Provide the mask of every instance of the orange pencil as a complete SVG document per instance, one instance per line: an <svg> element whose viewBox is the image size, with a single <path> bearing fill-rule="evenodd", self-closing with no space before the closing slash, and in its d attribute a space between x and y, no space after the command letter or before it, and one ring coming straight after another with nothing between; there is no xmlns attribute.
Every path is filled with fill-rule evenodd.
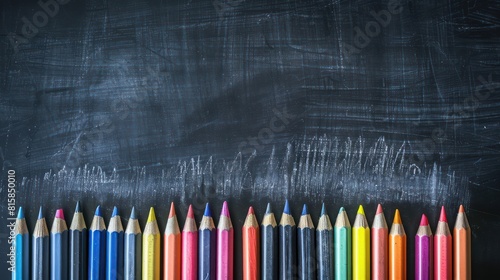
<svg viewBox="0 0 500 280"><path fill-rule="evenodd" d="M173 280L181 280L181 232L178 223L173 202L172 201L169 216L166 227L164 237L164 279Z"/></svg>
<svg viewBox="0 0 500 280"><path fill-rule="evenodd" d="M456 219L455 226L453 232L453 257L454 263L453 267L454 271L454 280L471 280L471 229L468 222L465 212L464 207L460 204L459 212Z"/></svg>
<svg viewBox="0 0 500 280"><path fill-rule="evenodd" d="M446 215L444 206L442 206L441 212L437 228L434 237L434 280L452 280L452 237L449 228Z"/></svg>
<svg viewBox="0 0 500 280"><path fill-rule="evenodd" d="M243 280L255 280L260 279L260 241L259 226L256 218L254 212L253 207L250 207L242 229L242 237L243 245L242 243L243 255Z"/></svg>
<svg viewBox="0 0 500 280"><path fill-rule="evenodd" d="M406 280L406 274L407 262L406 258L407 244L407 240L404 228L401 220L400 213L398 209L396 209L394 219L391 228L389 236L389 280Z"/></svg>

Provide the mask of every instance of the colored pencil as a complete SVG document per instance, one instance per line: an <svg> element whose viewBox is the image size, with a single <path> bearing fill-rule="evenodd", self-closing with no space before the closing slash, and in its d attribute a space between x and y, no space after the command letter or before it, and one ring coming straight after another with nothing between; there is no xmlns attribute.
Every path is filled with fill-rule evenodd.
<svg viewBox="0 0 500 280"><path fill-rule="evenodd" d="M163 252L164 256L163 259L164 263L163 267L164 271L164 279L173 280L177 280L181 279L181 234L178 223L175 211L174 203L172 201L169 216L164 235L164 245Z"/></svg>
<svg viewBox="0 0 500 280"><path fill-rule="evenodd" d="M80 206L79 202L77 202L74 215L70 226L69 233L69 280L87 280L87 263L88 259L87 252L88 233L84 218Z"/></svg>
<svg viewBox="0 0 500 280"><path fill-rule="evenodd" d="M51 268L50 272L52 280L64 280L68 279L68 230L67 225L64 218L64 214L62 209L57 209L50 233L51 258L50 262Z"/></svg>
<svg viewBox="0 0 500 280"><path fill-rule="evenodd" d="M296 227L295 222L291 213L288 200L286 200L282 216L280 221L279 228L279 277L280 280L288 280L297 279L296 256Z"/></svg>
<svg viewBox="0 0 500 280"><path fill-rule="evenodd" d="M233 280L233 262L234 230L231 221L228 206L226 201L224 201L217 229L217 254L216 275L216 279L221 280Z"/></svg>
<svg viewBox="0 0 500 280"><path fill-rule="evenodd" d="M316 264L315 260L316 256L315 247L315 229L310 215L307 208L307 204L304 204L302 212L297 228L297 242L298 259L299 279L307 280L316 278Z"/></svg>
<svg viewBox="0 0 500 280"><path fill-rule="evenodd" d="M110 221L108 225L107 235L106 258L106 280L118 280L123 279L123 262L124 258L123 253L124 235L124 231L117 207L114 207Z"/></svg>
<svg viewBox="0 0 500 280"><path fill-rule="evenodd" d="M254 212L253 207L249 207L249 208L244 224L242 228L242 232L243 272L243 280L255 280L260 279L260 239L259 226Z"/></svg>
<svg viewBox="0 0 500 280"><path fill-rule="evenodd" d="M45 219L43 215L42 206L40 208L37 221L35 227L33 231L32 240L32 279L41 280L49 280L49 234Z"/></svg>
<svg viewBox="0 0 500 280"><path fill-rule="evenodd" d="M200 223L199 232L199 261L198 259L199 267L198 271L199 273L199 279L208 280L215 280L216 270L216 233L215 226L213 220L211 211L208 203L207 202L205 209L202 219Z"/></svg>
<svg viewBox="0 0 500 280"><path fill-rule="evenodd" d="M274 214L272 212L270 203L268 203L261 225L261 280L269 280L278 279L278 229Z"/></svg>
<svg viewBox="0 0 500 280"><path fill-rule="evenodd" d="M388 270L389 265L388 262L389 249L388 248L388 236L389 232L385 217L383 211L382 206L378 204L375 217L372 224L371 233L371 258L372 280L387 280L389 275Z"/></svg>
<svg viewBox="0 0 500 280"><path fill-rule="evenodd" d="M449 228L446 215L444 206L442 206L439 220L434 237L434 280L452 280L452 237Z"/></svg>
<svg viewBox="0 0 500 280"><path fill-rule="evenodd" d="M197 280L198 256L198 232L194 215L192 205L189 205L188 211L186 219L184 225L182 233L182 253L181 274L183 280Z"/></svg>
<svg viewBox="0 0 500 280"><path fill-rule="evenodd" d="M126 228L124 235L124 280L138 280L142 279L142 234L140 226L138 220L137 214L133 206Z"/></svg>
<svg viewBox="0 0 500 280"><path fill-rule="evenodd" d="M318 280L334 280L334 269L333 255L334 257L333 244L334 240L333 233L333 228L329 217L325 209L325 204L323 203L319 220L316 232L317 251L318 273Z"/></svg>
<svg viewBox="0 0 500 280"><path fill-rule="evenodd" d="M24 214L24 211L22 207L19 207L17 218L15 223L14 232L14 240L13 244L15 252L14 260L15 264L15 269L13 270L12 277L13 280L29 280L29 234Z"/></svg>
<svg viewBox="0 0 500 280"><path fill-rule="evenodd" d="M352 255L353 259L352 263L353 273L353 280L366 280L370 279L370 229L362 205L360 205L358 209L357 215L353 225L352 232Z"/></svg>
<svg viewBox="0 0 500 280"><path fill-rule="evenodd" d="M454 279L457 280L471 280L471 229L469 225L468 220L466 216L464 207L461 204L460 206L453 232L453 241Z"/></svg>
<svg viewBox="0 0 500 280"><path fill-rule="evenodd" d="M101 210L99 205L95 211L95 213L91 225L89 229L89 239L88 246L89 244L88 258L89 256L88 265L88 280L100 280L105 279L106 273L106 227L102 215Z"/></svg>
<svg viewBox="0 0 500 280"><path fill-rule="evenodd" d="M161 236L159 228L157 222L154 209L155 208L151 207L146 224L144 230L143 236L142 253L142 280L160 280L160 248Z"/></svg>
<svg viewBox="0 0 500 280"><path fill-rule="evenodd" d="M334 227L334 248L335 280L352 280L352 260L351 239L352 229L346 212L343 207L341 207L338 214Z"/></svg>
<svg viewBox="0 0 500 280"><path fill-rule="evenodd" d="M399 209L396 209L394 219L391 228L389 236L389 280L406 280L407 270L407 262L406 258L407 246L407 240L405 232L400 215Z"/></svg>
<svg viewBox="0 0 500 280"><path fill-rule="evenodd" d="M420 224L415 237L415 280L433 280L433 238L432 233L427 217L423 213Z"/></svg>

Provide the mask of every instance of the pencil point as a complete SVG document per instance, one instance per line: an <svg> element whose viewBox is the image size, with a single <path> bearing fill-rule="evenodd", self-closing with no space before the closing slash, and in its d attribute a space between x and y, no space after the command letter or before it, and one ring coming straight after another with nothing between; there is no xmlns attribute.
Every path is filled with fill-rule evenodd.
<svg viewBox="0 0 500 280"><path fill-rule="evenodd" d="M358 209L357 214L365 215L364 209L362 205L360 205Z"/></svg>
<svg viewBox="0 0 500 280"><path fill-rule="evenodd" d="M381 204L378 204L376 212L376 215L383 213L383 210Z"/></svg>
<svg viewBox="0 0 500 280"><path fill-rule="evenodd" d="M420 226L428 226L429 224L428 219L425 214L422 214L421 223L420 221Z"/></svg>
<svg viewBox="0 0 500 280"><path fill-rule="evenodd" d="M325 205L326 204L322 203L322 207L321 211L320 216L322 216L326 214Z"/></svg>
<svg viewBox="0 0 500 280"><path fill-rule="evenodd" d="M24 211L22 207L19 207L17 219L23 219L25 218Z"/></svg>
<svg viewBox="0 0 500 280"><path fill-rule="evenodd" d="M308 215L309 214L308 211L307 206L308 205L304 204L302 212L302 215Z"/></svg>
<svg viewBox="0 0 500 280"><path fill-rule="evenodd" d="M102 216L101 210L100 206L97 206L96 210L95 211L95 216L103 217Z"/></svg>
<svg viewBox="0 0 500 280"><path fill-rule="evenodd" d="M149 213L147 221L147 223L152 222L156 220L155 212L153 207L151 207Z"/></svg>
<svg viewBox="0 0 500 280"><path fill-rule="evenodd" d="M172 218L172 217L176 216L174 204L174 202L171 202L171 204L169 216L168 218Z"/></svg>
<svg viewBox="0 0 500 280"><path fill-rule="evenodd" d="M194 215L192 207L192 205L189 205L187 216L187 218L193 218L194 220Z"/></svg>
<svg viewBox="0 0 500 280"><path fill-rule="evenodd" d="M221 210L221 215L228 217L230 217L228 207L227 201L224 201L223 203L222 212Z"/></svg>
<svg viewBox="0 0 500 280"><path fill-rule="evenodd" d="M442 206L439 220L441 222L446 222L447 224L447 219L445 210L444 206Z"/></svg>
<svg viewBox="0 0 500 280"><path fill-rule="evenodd" d="M209 203L206 203L205 211L204 212L204 216L211 217L212 215L211 210L209 206Z"/></svg>
<svg viewBox="0 0 500 280"><path fill-rule="evenodd" d="M81 208L80 203L78 200L75 207L75 213L80 213L81 212Z"/></svg>
<svg viewBox="0 0 500 280"><path fill-rule="evenodd" d="M42 207L41 205L39 209L38 219L42 219L43 218L43 214Z"/></svg>
<svg viewBox="0 0 500 280"><path fill-rule="evenodd" d="M55 218L63 219L64 221L64 216L63 209L57 209L56 211Z"/></svg>
<svg viewBox="0 0 500 280"><path fill-rule="evenodd" d="M115 205L114 207L113 210L111 217L114 217L120 215L118 213L118 209Z"/></svg>
<svg viewBox="0 0 500 280"><path fill-rule="evenodd" d="M134 206L131 211L130 218L131 219L137 219L137 214Z"/></svg>
<svg viewBox="0 0 500 280"><path fill-rule="evenodd" d="M252 206L250 206L248 211L247 216L252 214L256 214L254 212L254 210Z"/></svg>
<svg viewBox="0 0 500 280"><path fill-rule="evenodd" d="M272 204L268 203L266 209L265 214L270 214L272 212L271 205Z"/></svg>
<svg viewBox="0 0 500 280"><path fill-rule="evenodd" d="M345 211L344 207L340 207L338 215L339 214L340 214Z"/></svg>
<svg viewBox="0 0 500 280"><path fill-rule="evenodd" d="M463 205L460 205L459 209L459 213L465 213L465 209L464 209Z"/></svg>
<svg viewBox="0 0 500 280"><path fill-rule="evenodd" d="M393 224L402 224L402 223L399 210L397 209L396 209L394 217Z"/></svg>
<svg viewBox="0 0 500 280"><path fill-rule="evenodd" d="M291 212L290 211L289 203L287 199L285 202L285 204L284 208L283 213L286 214L290 215Z"/></svg>

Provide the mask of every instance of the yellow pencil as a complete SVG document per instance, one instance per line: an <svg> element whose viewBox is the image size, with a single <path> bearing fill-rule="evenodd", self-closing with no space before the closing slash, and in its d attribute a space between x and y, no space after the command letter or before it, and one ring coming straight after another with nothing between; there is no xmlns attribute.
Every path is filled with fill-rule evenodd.
<svg viewBox="0 0 500 280"><path fill-rule="evenodd" d="M146 225L144 230L143 237L142 276L142 280L160 280L160 233L156 219L154 209L155 208L151 207Z"/></svg>
<svg viewBox="0 0 500 280"><path fill-rule="evenodd" d="M352 228L352 255L353 259L352 263L353 273L353 280L370 280L370 229L362 205L360 205L358 209L357 215Z"/></svg>

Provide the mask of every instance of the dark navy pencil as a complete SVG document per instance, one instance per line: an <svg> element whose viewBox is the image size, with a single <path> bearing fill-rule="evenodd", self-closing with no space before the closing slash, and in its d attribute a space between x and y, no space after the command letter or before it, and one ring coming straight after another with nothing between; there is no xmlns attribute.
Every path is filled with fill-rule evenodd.
<svg viewBox="0 0 500 280"><path fill-rule="evenodd" d="M87 253L88 248L87 244L88 238L88 232L80 206L79 202L77 202L74 215L70 226L69 237L69 280L87 280L87 262L88 258Z"/></svg>
<svg viewBox="0 0 500 280"><path fill-rule="evenodd" d="M329 217L326 212L324 203L323 203L319 221L318 222L316 233L316 240L317 244L316 248L317 256L318 280L334 280L334 269L333 254L334 256L333 245L334 240L333 237L333 228Z"/></svg>
<svg viewBox="0 0 500 280"><path fill-rule="evenodd" d="M302 214L300 218L299 223L297 227L298 255L298 259L299 279L306 280L316 279L316 264L315 260L316 256L315 249L315 229L310 215L307 208L307 204L304 204Z"/></svg>
<svg viewBox="0 0 500 280"><path fill-rule="evenodd" d="M198 237L199 241L198 248L199 252L198 257L198 271L199 279L208 280L216 280L216 233L215 226L213 220L211 211L208 203L207 203L202 219L200 223Z"/></svg>
<svg viewBox="0 0 500 280"><path fill-rule="evenodd" d="M296 246L296 225L290 210L288 199L285 204L284 210L280 221L279 228L279 280L292 280L297 279Z"/></svg>
<svg viewBox="0 0 500 280"><path fill-rule="evenodd" d="M278 279L279 264L278 261L278 229L274 214L272 212L270 203L268 203L261 225L261 280L273 280Z"/></svg>

